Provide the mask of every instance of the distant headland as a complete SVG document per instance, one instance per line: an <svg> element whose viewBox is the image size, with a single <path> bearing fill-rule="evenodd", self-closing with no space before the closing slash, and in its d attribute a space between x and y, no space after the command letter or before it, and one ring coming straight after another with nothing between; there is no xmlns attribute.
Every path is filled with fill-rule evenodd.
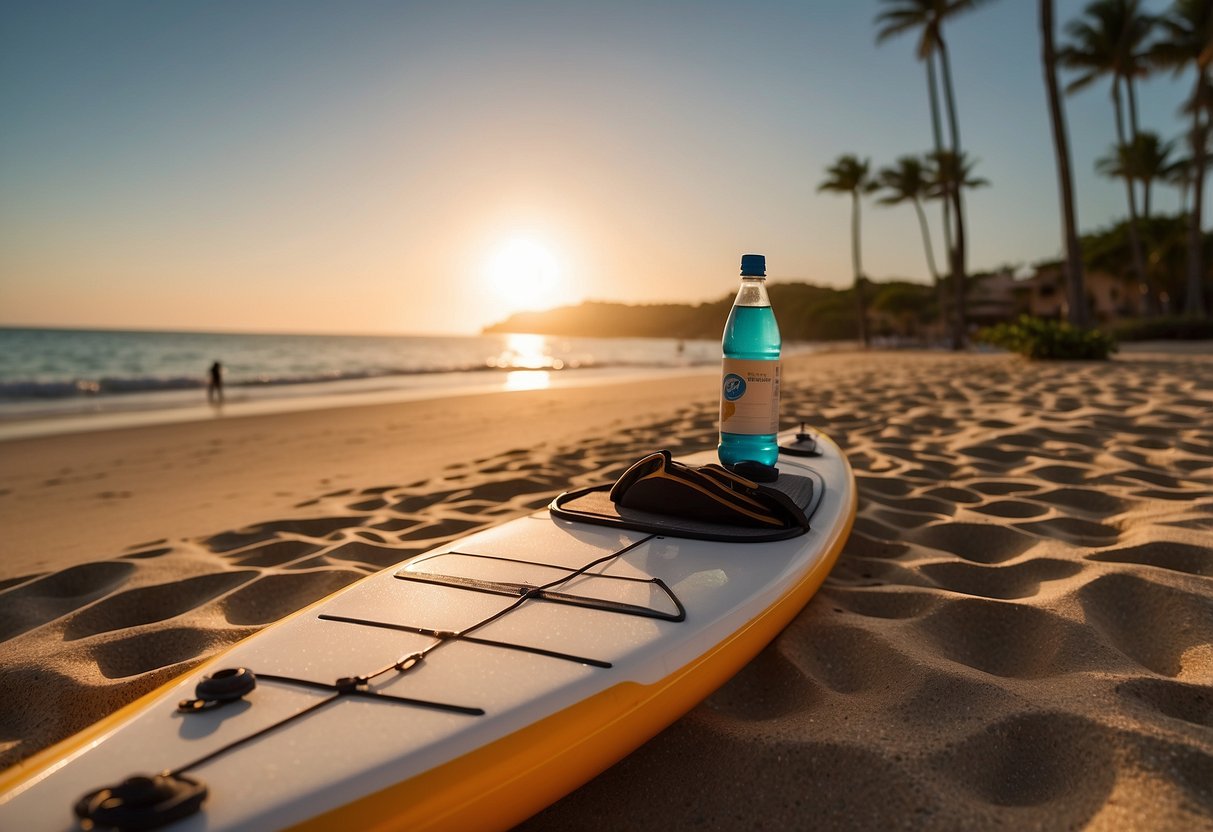
<svg viewBox="0 0 1213 832"><path fill-rule="evenodd" d="M519 332L564 336L597 337L656 337L693 339L702 338L718 339L734 299L732 293L713 301L696 304L630 304L594 301L542 311L520 312L483 329L484 334ZM853 340L856 331L851 291L820 287L802 283L771 283L768 289L784 338L790 340Z"/></svg>

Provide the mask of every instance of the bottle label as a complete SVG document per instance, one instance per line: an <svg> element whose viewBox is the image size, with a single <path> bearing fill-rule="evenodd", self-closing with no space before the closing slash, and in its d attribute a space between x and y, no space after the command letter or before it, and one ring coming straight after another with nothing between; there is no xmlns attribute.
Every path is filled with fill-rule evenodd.
<svg viewBox="0 0 1213 832"><path fill-rule="evenodd" d="M723 359L720 425L720 432L749 435L775 434L778 430L779 392L781 362L777 360L747 360L727 358Z"/></svg>

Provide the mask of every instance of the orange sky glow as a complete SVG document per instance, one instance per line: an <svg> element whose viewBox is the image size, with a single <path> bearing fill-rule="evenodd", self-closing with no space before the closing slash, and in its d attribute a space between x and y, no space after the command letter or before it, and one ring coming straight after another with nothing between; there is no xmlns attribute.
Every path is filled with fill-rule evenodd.
<svg viewBox="0 0 1213 832"><path fill-rule="evenodd" d="M875 2L837 3L298 3L216 4L214 3L6 4L0 12L0 102L7 124L0 136L0 325L373 333L473 333L517 310L592 300L701 303L733 291L741 252L766 253L771 278L840 286L851 283L847 201L815 190L827 165L844 152L871 157L876 168L931 144L923 67L913 58L913 37L875 46ZM1057 257L1060 250L1053 162L1038 57L1035 4L1004 1L959 18L950 34L964 143L993 187L974 192L970 203L971 270ZM1068 99L1082 227L1089 230L1123 216L1123 189L1091 170L1113 141L1111 108L1103 86ZM868 203L863 210L864 265L872 278L929 279L913 212ZM1189 81L1166 77L1141 85L1143 122L1169 138L1183 129L1175 111ZM1173 211L1178 197L1160 188L1157 210ZM1079 14L1081 2L1058 3L1061 21Z"/></svg>

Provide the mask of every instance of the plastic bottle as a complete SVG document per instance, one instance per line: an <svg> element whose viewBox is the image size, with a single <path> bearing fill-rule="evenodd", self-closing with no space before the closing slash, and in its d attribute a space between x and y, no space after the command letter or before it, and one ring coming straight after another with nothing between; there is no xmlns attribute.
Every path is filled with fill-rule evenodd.
<svg viewBox="0 0 1213 832"><path fill-rule="evenodd" d="M765 285L765 255L745 254L741 261L741 285L725 326L722 341L723 349L719 455L722 465L731 466L743 461L755 461L768 466L775 465L778 455L777 433L778 429L781 338Z"/></svg>

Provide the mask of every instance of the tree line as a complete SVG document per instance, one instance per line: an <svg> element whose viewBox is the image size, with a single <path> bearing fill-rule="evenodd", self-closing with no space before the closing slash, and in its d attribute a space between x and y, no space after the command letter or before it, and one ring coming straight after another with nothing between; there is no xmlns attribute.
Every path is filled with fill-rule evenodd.
<svg viewBox="0 0 1213 832"><path fill-rule="evenodd" d="M1069 320L1078 327L1088 326L1083 250L1079 237L1060 73L1070 74L1064 93L1072 94L1106 78L1110 84L1115 143L1097 163L1098 172L1124 181L1127 201L1128 273L1142 290L1148 314L1160 312L1165 298L1144 254L1142 226L1151 227L1150 192L1156 182L1167 182L1181 188L1181 217L1186 228L1186 278L1181 289L1185 316L1207 318L1202 202L1209 155L1209 125L1213 107L1210 67L1213 62L1213 2L1209 0L1175 0L1163 15L1146 14L1139 0L1091 0L1080 16L1065 25L1066 41L1056 44L1053 0L1038 0L1042 64L1057 170ZM850 195L853 286L858 336L865 345L870 341L868 282L862 267L860 227L862 199L879 192L882 205L909 204L916 210L940 314L950 316L951 347L961 350L966 341L967 233L964 191L990 184L973 173L974 164L962 148L949 53L943 30L948 22L993 0L881 0L882 8L875 18L878 44L908 33L918 35L915 56L925 66L934 149L924 154L902 156L891 166L874 171L869 159L846 153L829 166L818 190ZM1179 138L1165 141L1155 132L1142 129L1138 121L1137 84L1151 73L1191 71L1195 79L1182 111L1189 123ZM946 275L937 268L924 206L927 201L940 202ZM1188 155L1172 156L1180 146Z"/></svg>
<svg viewBox="0 0 1213 832"><path fill-rule="evenodd" d="M558 336L589 337L659 337L689 339L718 339L735 297L730 293L710 302L695 304L630 304L590 301L577 305L548 310L515 313L505 320L484 329L486 333L524 332ZM798 283L769 283L767 287L784 341L852 341L858 338L857 319L853 312L854 298L852 290ZM869 287L873 295L872 308L881 313L881 320L906 317L909 330L926 321L935 312L931 288L906 281L890 281Z"/></svg>

